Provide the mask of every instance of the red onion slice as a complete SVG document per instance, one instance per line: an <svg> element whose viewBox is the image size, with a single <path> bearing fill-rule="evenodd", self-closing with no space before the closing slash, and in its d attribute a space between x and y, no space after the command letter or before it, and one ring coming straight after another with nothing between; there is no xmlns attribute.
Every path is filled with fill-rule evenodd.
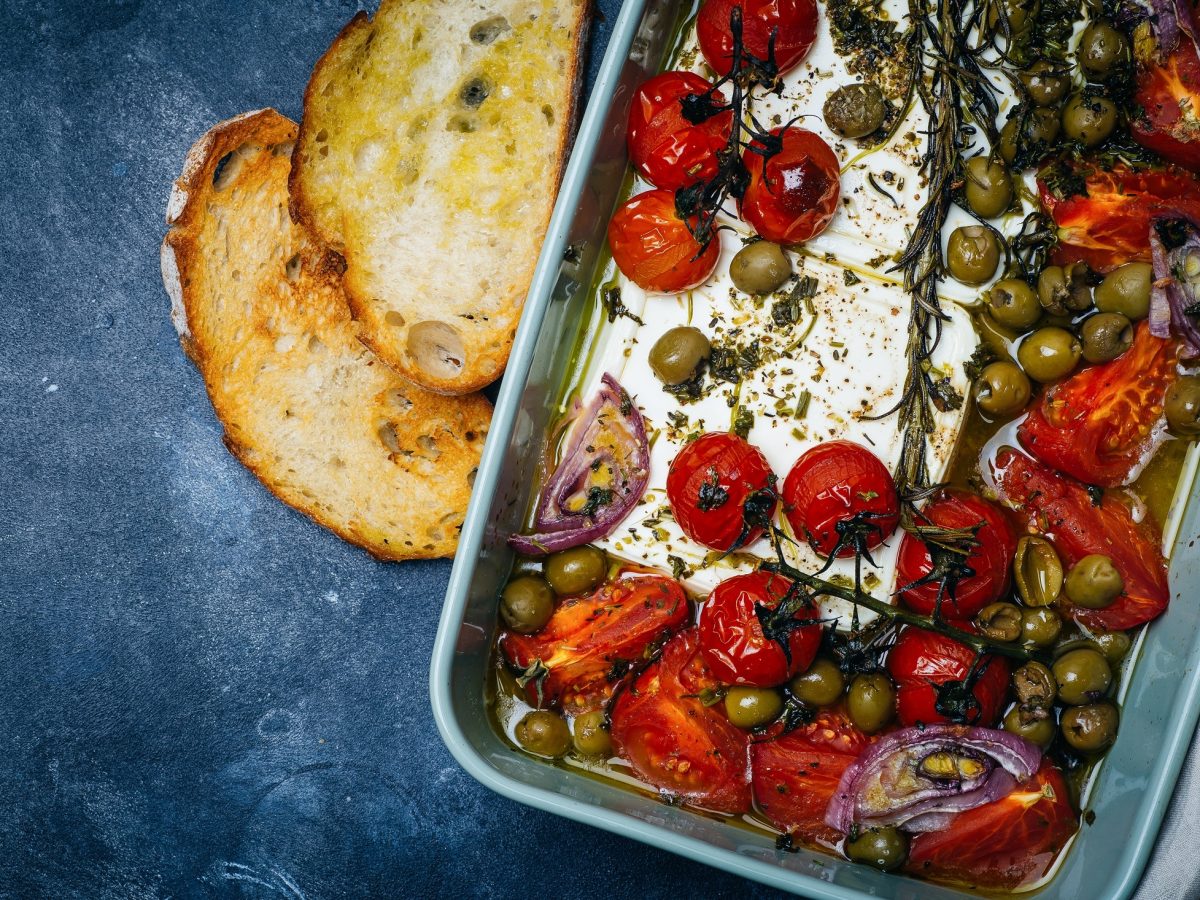
<svg viewBox="0 0 1200 900"><path fill-rule="evenodd" d="M901 729L876 742L845 770L826 811L825 824L846 834L855 826L868 827L897 826L913 832L939 830L948 826L954 814L1001 799L1037 770L1043 754L1035 745L1011 733L993 729L944 724Z"/></svg>
<svg viewBox="0 0 1200 900"><path fill-rule="evenodd" d="M1188 311L1200 302L1200 231L1191 220L1175 216L1164 216L1152 222L1149 235L1152 254L1154 281L1152 288L1149 321L1151 335L1167 339L1173 334L1184 340L1188 347L1187 355L1200 354L1200 323Z"/></svg>
<svg viewBox="0 0 1200 900"><path fill-rule="evenodd" d="M561 459L544 488L536 510L533 535L511 535L509 545L522 554L539 556L591 542L611 534L642 497L649 478L650 448L642 416L626 392L611 375L605 373L600 390L587 406L578 412L570 427Z"/></svg>

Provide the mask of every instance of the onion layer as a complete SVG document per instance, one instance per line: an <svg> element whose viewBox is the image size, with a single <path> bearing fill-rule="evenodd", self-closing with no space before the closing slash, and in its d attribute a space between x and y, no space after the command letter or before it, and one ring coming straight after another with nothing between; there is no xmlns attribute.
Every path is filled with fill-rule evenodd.
<svg viewBox="0 0 1200 900"><path fill-rule="evenodd" d="M1151 333L1156 337L1168 338L1173 334L1183 339L1188 346L1187 355L1200 354L1200 331L1194 311L1200 301L1200 233L1194 223L1184 218L1165 217L1152 222L1150 232L1154 280L1152 288L1149 321Z"/></svg>

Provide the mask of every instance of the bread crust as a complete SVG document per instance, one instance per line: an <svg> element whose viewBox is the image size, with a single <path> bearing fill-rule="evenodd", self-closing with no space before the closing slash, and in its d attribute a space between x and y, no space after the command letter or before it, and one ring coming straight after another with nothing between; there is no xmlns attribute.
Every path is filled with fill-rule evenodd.
<svg viewBox="0 0 1200 900"><path fill-rule="evenodd" d="M398 378L358 345L341 288L342 259L310 239L285 213L288 158L297 134L296 125L275 111L265 108L216 124L190 151L168 202L168 229L161 250L163 276L182 346L201 373L229 449L277 498L381 560L446 557L454 552L491 413L490 403L479 394L450 398L423 391ZM260 260L245 249L241 273L213 266L212 230L222 215L270 213L279 204L277 247L294 256L268 260L257 283L250 268ZM326 408L327 396L293 389L324 364L334 391L346 381L363 392L348 410ZM240 166L229 179L250 191L251 209L233 209L215 185L219 165ZM346 453L348 473L302 470L301 451ZM333 420L345 428L344 446L336 446L310 422ZM308 342L312 356L279 349L298 334ZM296 407L297 423L282 432L273 430L273 410L289 418ZM245 350L233 375L228 357L243 332ZM390 448L376 429L390 428ZM276 388L273 394L259 389L260 379ZM281 337L263 331L279 324ZM294 263L295 280L283 276ZM279 440L281 432L299 446Z"/></svg>

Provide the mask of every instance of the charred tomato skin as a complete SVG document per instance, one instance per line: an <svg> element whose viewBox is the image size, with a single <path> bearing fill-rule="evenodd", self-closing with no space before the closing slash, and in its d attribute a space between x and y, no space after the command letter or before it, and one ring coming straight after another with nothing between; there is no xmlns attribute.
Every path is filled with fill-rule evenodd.
<svg viewBox="0 0 1200 900"><path fill-rule="evenodd" d="M682 100L690 95L703 96L711 87L711 83L691 72L668 71L651 78L636 90L631 106L627 132L627 142L632 163L640 175L656 187L673 191L713 177L718 169L717 151L725 147L731 131L732 110L719 112L700 123L691 123L683 114ZM725 98L717 91L711 98L715 105L725 104Z"/></svg>
<svg viewBox="0 0 1200 900"><path fill-rule="evenodd" d="M765 159L761 154L764 145L755 140L745 152L743 161L749 173L749 182L739 204L740 216L765 239L778 244L792 245L802 243L823 232L836 213L840 196L840 167L836 154L817 133L794 127L770 132L782 142L779 150Z"/></svg>
<svg viewBox="0 0 1200 900"><path fill-rule="evenodd" d="M944 635L912 626L903 626L888 655L887 669L897 687L897 719L903 726L951 722L950 718L937 709L938 687L952 681L964 682L967 678L977 655L972 648ZM1006 699L1009 685L1009 664L999 656L984 656L980 661L971 693L977 703L970 721L959 723L993 728L998 721Z"/></svg>
<svg viewBox="0 0 1200 900"><path fill-rule="evenodd" d="M672 462L667 477L666 492L675 520L689 538L712 549L726 552L752 543L764 533L760 525L747 526L745 519L745 504L752 495L772 489L773 473L763 453L738 435L722 432L709 432L683 447Z"/></svg>
<svg viewBox="0 0 1200 900"><path fill-rule="evenodd" d="M715 269L720 255L719 241L713 239L703 249L676 211L674 194L669 190L655 189L634 196L619 208L610 221L607 234L614 261L623 274L644 290L661 293L677 293L698 286L708 279Z"/></svg>
<svg viewBox="0 0 1200 900"><path fill-rule="evenodd" d="M793 584L781 575L759 571L725 579L714 588L700 614L698 632L701 650L711 672L723 684L774 688L810 666L821 643L821 626L815 622L789 630L786 635L787 654L779 641L766 637L756 611L757 607L776 609ZM798 621L813 619L820 615L817 610L801 609L793 618Z"/></svg>
<svg viewBox="0 0 1200 900"><path fill-rule="evenodd" d="M741 7L743 20L743 41L745 49L759 60L766 61L771 38L774 32L774 59L780 74L785 73L797 65L806 56L816 40L818 17L816 0L706 0L697 15L697 35L700 48L707 62L720 76L729 73L734 47L730 21L731 12L736 7Z"/></svg>

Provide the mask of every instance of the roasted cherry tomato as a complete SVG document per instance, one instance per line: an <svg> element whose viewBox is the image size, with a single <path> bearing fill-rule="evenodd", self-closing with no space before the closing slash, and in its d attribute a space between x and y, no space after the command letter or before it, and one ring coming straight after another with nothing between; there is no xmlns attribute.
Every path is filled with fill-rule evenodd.
<svg viewBox="0 0 1200 900"><path fill-rule="evenodd" d="M1032 884L1044 876L1065 844L1078 828L1078 817L1070 802L1067 786L1061 772L1049 760L1043 760L1040 770L1002 799L958 814L949 828L913 835L905 870L921 877L967 883L980 888L1012 890Z"/></svg>
<svg viewBox="0 0 1200 900"><path fill-rule="evenodd" d="M817 553L827 557L837 549L837 557L852 557L858 549L870 551L891 536L899 522L899 501L891 474L875 455L860 445L845 440L835 440L816 445L804 453L796 462L786 478L782 495L788 520L796 536L807 541Z"/></svg>
<svg viewBox="0 0 1200 900"><path fill-rule="evenodd" d="M667 478L667 495L675 520L690 539L725 553L747 545L761 537L775 505L772 483L774 477L764 454L738 435L721 432L711 432L686 445L673 460Z"/></svg>
<svg viewBox="0 0 1200 900"><path fill-rule="evenodd" d="M1148 322L1138 324L1133 345L1121 356L1109 362L1089 367L1063 381L1046 387L1017 431L1022 446L1042 461L1089 484L1111 487L1129 483L1166 435L1158 426L1162 418L1167 391L1177 378L1178 342L1152 336Z"/></svg>
<svg viewBox="0 0 1200 900"><path fill-rule="evenodd" d="M531 703L540 707L559 702L567 711L575 714L599 708L611 694L617 680L612 674L641 659L648 647L665 634L681 627L689 617L688 601L677 581L662 576L627 573L585 597L567 599L558 606L548 623L537 633L529 636L506 631L500 638L500 649L510 666L529 673L538 659L548 672L542 677L532 677L525 687Z"/></svg>
<svg viewBox="0 0 1200 900"><path fill-rule="evenodd" d="M640 87L633 97L628 125L627 138L631 161L641 176L657 187L673 191L713 177L718 169L717 151L726 147L731 129L732 111L724 110L695 125L684 116L682 102L689 95L704 95L712 85L700 76L690 72L669 71L652 78ZM712 96L714 104L721 105L726 102L719 92Z"/></svg>
<svg viewBox="0 0 1200 900"><path fill-rule="evenodd" d="M836 213L840 194L840 175L838 158L822 138L813 132L793 127L774 130L771 134L782 137L782 148L763 162L762 145L755 142L745 151L743 160L749 172L749 182L739 205L741 217L766 240L781 244L797 244L808 240L825 230Z"/></svg>
<svg viewBox="0 0 1200 900"><path fill-rule="evenodd" d="M969 620L987 605L999 599L1008 591L1017 538L1004 511L976 495L964 491L948 490L935 498L921 511L919 524L930 524L953 529L966 529L983 523L976 535L977 545L963 563L960 557L937 547L933 548L943 566L936 568L930 546L913 534L906 534L901 544L897 562L897 584L902 602L909 608L926 615L932 615L941 592L941 617L953 620Z"/></svg>
<svg viewBox="0 0 1200 900"><path fill-rule="evenodd" d="M1196 112L1200 107L1200 56L1190 30L1195 25L1189 21L1187 27L1175 30L1175 46L1168 48L1159 43L1156 27L1150 30L1145 39L1133 42L1137 58L1136 91L1134 97L1135 113L1130 120L1130 130L1135 140L1170 161L1194 170L1200 169L1200 125ZM1190 14L1190 4L1176 4L1175 9Z"/></svg>
<svg viewBox="0 0 1200 900"><path fill-rule="evenodd" d="M815 656L821 641L821 626L816 622L819 610L802 608L786 620L774 623L768 615L766 631L758 609L776 610L792 586L792 582L779 575L759 571L726 579L714 588L700 614L698 629L700 646L711 671L721 683L765 687L776 686L808 668Z"/></svg>
<svg viewBox="0 0 1200 900"><path fill-rule="evenodd" d="M742 9L743 45L748 52L759 60L767 61L769 49L773 47L774 60L780 74L787 72L806 56L816 39L818 16L815 0L707 0L700 8L697 19L697 34L700 47L707 62L721 76L730 70L734 46L731 29L731 12L736 6Z"/></svg>
<svg viewBox="0 0 1200 900"><path fill-rule="evenodd" d="M634 196L617 210L608 226L608 238L614 261L625 275L645 290L666 293L678 292L692 288L704 282L714 272L719 256L719 242L715 238L703 249L676 213L673 192L657 189Z"/></svg>
<svg viewBox="0 0 1200 900"><path fill-rule="evenodd" d="M1128 507L1117 495L1105 493L1094 501L1086 486L1059 473L1011 448L1002 448L995 461L994 476L998 492L1021 513L1031 531L1042 533L1053 542L1066 570L1089 554L1108 556L1124 580L1124 590L1110 606L1099 610L1073 606L1065 596L1058 601L1063 614L1093 631L1123 631L1142 625L1164 612L1169 602L1167 564L1160 551L1161 537L1147 520L1135 522Z"/></svg>
<svg viewBox="0 0 1200 900"><path fill-rule="evenodd" d="M975 651L968 646L938 633L906 625L900 632L888 655L887 668L897 686L897 717L901 724L909 726L957 721L962 724L992 727L998 720L1006 698L1009 680L1009 665L1002 657L983 655L977 663Z"/></svg>
<svg viewBox="0 0 1200 900"><path fill-rule="evenodd" d="M629 762L639 778L661 791L704 808L726 814L747 812L751 804L748 734L730 723L717 703L707 707L699 695L718 686L700 654L694 630L675 636L664 648L660 659L648 667L629 689L619 695L611 710L611 735L616 754Z"/></svg>
<svg viewBox="0 0 1200 900"><path fill-rule="evenodd" d="M1186 214L1200 219L1200 178L1179 169L1134 171L1122 164L1107 168L1078 163L1072 168L1055 168L1039 176L1040 200L1057 227L1058 239L1052 261L1062 264L1084 260L1097 270L1108 271L1129 261L1150 261L1149 231L1151 219L1166 214Z"/></svg>
<svg viewBox="0 0 1200 900"><path fill-rule="evenodd" d="M844 713L828 711L821 713L812 721L774 740L754 744L751 749L754 798L759 808L773 825L803 843L834 849L842 839L841 833L825 824L825 812L844 771L870 743L870 739L852 725Z"/></svg>

